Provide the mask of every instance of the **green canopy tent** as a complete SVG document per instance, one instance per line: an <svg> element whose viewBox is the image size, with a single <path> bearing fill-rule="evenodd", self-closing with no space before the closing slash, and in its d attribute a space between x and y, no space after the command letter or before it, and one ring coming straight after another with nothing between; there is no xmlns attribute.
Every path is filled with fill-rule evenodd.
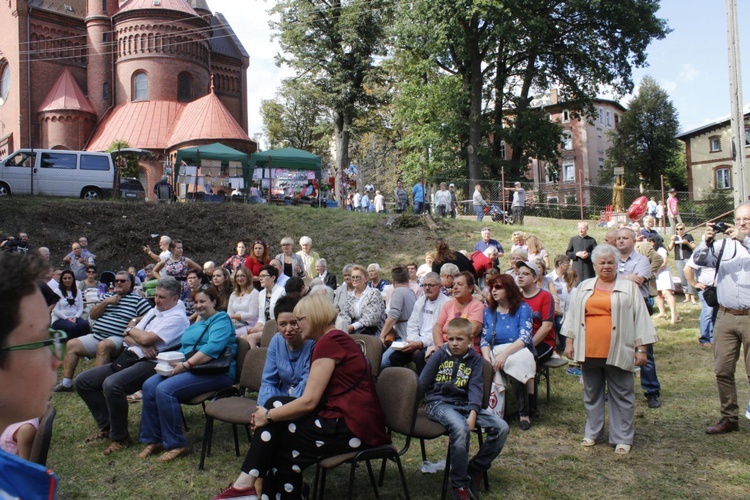
<svg viewBox="0 0 750 500"><path fill-rule="evenodd" d="M247 154L217 142L211 144L192 147L178 150L175 162L174 176L175 186L177 177L179 174L179 165L183 162L200 167L201 160L220 160L223 166L228 166L230 161L241 162L246 185L248 186L246 175L249 163Z"/></svg>
<svg viewBox="0 0 750 500"><path fill-rule="evenodd" d="M304 171L314 171L317 179L320 179L322 167L321 157L300 149L290 148L284 148L265 151L252 154L250 158L250 166L244 170L245 176L245 182L248 186L252 180L253 170L257 168L271 169L271 184L273 180L273 169L278 169Z"/></svg>

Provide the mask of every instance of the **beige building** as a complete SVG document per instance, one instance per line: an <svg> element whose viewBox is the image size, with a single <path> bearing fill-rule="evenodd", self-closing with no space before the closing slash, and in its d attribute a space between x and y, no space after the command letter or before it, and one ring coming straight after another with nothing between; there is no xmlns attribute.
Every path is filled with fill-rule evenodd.
<svg viewBox="0 0 750 500"><path fill-rule="evenodd" d="M733 191L735 179L732 155L730 120L727 118L677 135L677 138L685 142L688 183L688 188L691 198L696 201L702 200L708 195L715 191ZM750 148L750 112L745 115L745 146ZM750 150L746 149L746 157L750 158Z"/></svg>

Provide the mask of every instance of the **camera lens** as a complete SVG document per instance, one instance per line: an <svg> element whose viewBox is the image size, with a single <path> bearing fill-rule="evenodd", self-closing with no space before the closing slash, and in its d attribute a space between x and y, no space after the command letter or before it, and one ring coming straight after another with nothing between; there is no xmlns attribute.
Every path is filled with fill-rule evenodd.
<svg viewBox="0 0 750 500"><path fill-rule="evenodd" d="M718 222L714 224L714 231L717 233L725 233L728 231L729 227L726 222Z"/></svg>

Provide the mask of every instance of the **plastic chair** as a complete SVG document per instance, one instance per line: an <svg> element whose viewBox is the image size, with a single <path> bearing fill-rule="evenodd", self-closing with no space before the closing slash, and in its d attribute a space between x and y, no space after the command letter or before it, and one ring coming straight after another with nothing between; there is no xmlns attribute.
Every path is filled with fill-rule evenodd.
<svg viewBox="0 0 750 500"><path fill-rule="evenodd" d="M278 332L277 323L275 320L270 320L264 324L264 326L260 343L260 347L268 347L273 336Z"/></svg>
<svg viewBox="0 0 750 500"><path fill-rule="evenodd" d="M244 425L250 442L250 426L252 422L252 416L257 408L257 401L244 396L249 392L257 392L260 388L267 352L267 348L256 348L250 350L245 357L241 372L239 390L231 391L235 394L228 397L222 397L218 393L215 399L205 406L204 411L206 419L199 470L203 470L206 456L210 456L213 436L213 425L215 420L232 424L236 456L240 456L239 443L237 429L237 425Z"/></svg>
<svg viewBox="0 0 750 500"><path fill-rule="evenodd" d="M356 334L349 335L360 347L368 360L370 364L373 378L377 378L379 374L383 351L383 344L378 337L372 335Z"/></svg>
<svg viewBox="0 0 750 500"><path fill-rule="evenodd" d="M313 490L313 498L325 498L326 472L344 464L350 464L350 471L347 498L351 499L354 492L354 482L356 467L364 460L368 473L376 498L379 498L378 487L372 469L371 460L384 460L381 470L381 485L385 467L385 460L391 460L397 464L405 498L410 499L408 488L400 458L409 448L411 433L413 429L417 403L418 381L415 372L407 368L399 367L390 367L383 372L378 380L376 389L385 416L386 426L390 431L402 434L408 437L405 445L400 451L392 445L384 445L325 458L319 461L317 465Z"/></svg>

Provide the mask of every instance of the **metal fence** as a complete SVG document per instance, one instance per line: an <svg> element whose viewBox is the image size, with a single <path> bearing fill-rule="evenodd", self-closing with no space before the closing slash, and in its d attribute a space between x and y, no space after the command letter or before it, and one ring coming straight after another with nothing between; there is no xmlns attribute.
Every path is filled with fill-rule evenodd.
<svg viewBox="0 0 750 500"><path fill-rule="evenodd" d="M544 183L522 182L526 199L525 215L560 219L604 221L612 211L613 199L613 187L574 183ZM455 185L461 212L465 215L473 215L472 200L475 185L479 184L482 188L481 192L484 200L510 211L514 188L514 182L501 183L496 181L484 180L476 182L465 179L440 179L427 179L427 192L431 195L438 190L441 182ZM696 201L691 199L688 192L676 192L679 203L678 208L683 222L688 226L698 225L733 210L733 199L731 191L715 193L704 200ZM623 211L627 211L633 201L642 196L653 199L658 203L662 198L662 192L658 190L646 190L642 192L637 188L625 188L622 195ZM666 192L662 203L666 204ZM669 222L665 219L664 224L669 227Z"/></svg>

